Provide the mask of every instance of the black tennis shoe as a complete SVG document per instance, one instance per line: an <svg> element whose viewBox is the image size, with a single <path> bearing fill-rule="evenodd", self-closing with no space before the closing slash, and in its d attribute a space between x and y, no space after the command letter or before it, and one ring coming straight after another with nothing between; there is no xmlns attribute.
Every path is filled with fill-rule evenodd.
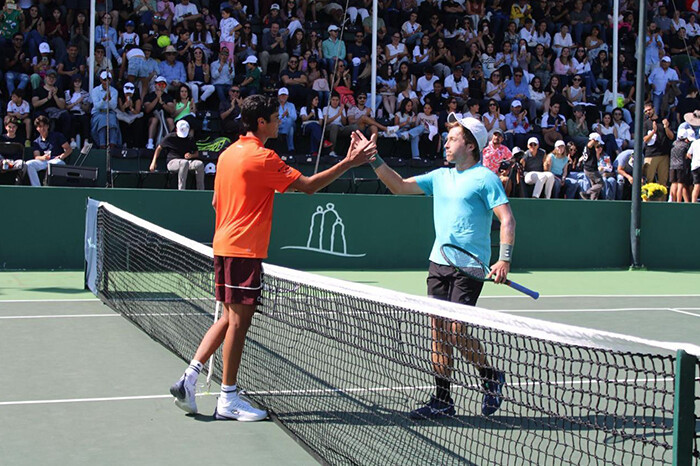
<svg viewBox="0 0 700 466"><path fill-rule="evenodd" d="M444 416L455 416L455 409L453 400L450 398L444 401L439 399L432 395L431 398L426 405L411 412L410 417L415 420L432 419L438 418Z"/></svg>
<svg viewBox="0 0 700 466"><path fill-rule="evenodd" d="M505 384L505 374L501 371L495 371L492 379L484 381L483 386L485 391L482 403L482 413L484 416L488 416L496 412L502 403L503 399L502 389Z"/></svg>

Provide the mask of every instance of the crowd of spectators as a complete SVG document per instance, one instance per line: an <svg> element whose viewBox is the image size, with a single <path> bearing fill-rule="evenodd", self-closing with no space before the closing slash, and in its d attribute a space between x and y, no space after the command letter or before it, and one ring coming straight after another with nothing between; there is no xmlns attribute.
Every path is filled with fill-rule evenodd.
<svg viewBox="0 0 700 466"><path fill-rule="evenodd" d="M618 95L612 94L612 2L607 0L379 0L376 50L372 50L371 0L335 0L177 0L106 0L97 2L94 69L89 69L89 17L87 0L6 0L0 15L0 90L7 134L3 138L32 146L37 157L45 157L38 117L47 116L51 131L63 137L54 153L65 155L64 144L72 150L91 145L156 149L160 138L174 131L179 120L189 121L195 135L206 136L209 118L220 120L220 133L234 141L242 129L239 121L241 98L256 93L269 93L280 100L280 135L288 153L295 154L300 136L309 138L311 156L321 148L334 158L338 141L356 129L405 143L405 156L418 166L441 162L446 116L451 112L483 120L491 141L484 153L484 164L500 175L511 195L621 199L628 195L634 160L644 161L644 178L670 187L673 200L695 200L700 183L699 160L692 160L691 142L700 136L700 106L696 78L700 69L700 30L695 3L649 2L645 41L645 102L635 103L637 2L620 1ZM644 135L635 135L632 117L636 104L645 105ZM371 95L371 54L377 54L377 94ZM644 138L644 154L633 157L634 136ZM94 76L95 88L88 89L89 74Z"/></svg>

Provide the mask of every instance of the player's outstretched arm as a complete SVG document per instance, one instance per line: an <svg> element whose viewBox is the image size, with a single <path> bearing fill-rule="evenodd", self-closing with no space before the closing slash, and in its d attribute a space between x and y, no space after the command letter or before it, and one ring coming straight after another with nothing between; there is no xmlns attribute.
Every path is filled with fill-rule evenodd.
<svg viewBox="0 0 700 466"><path fill-rule="evenodd" d="M360 131L355 131L351 136L351 143L345 158L334 166L310 177L301 176L290 185L290 189L301 191L308 194L312 194L325 187L340 177L351 168L359 166L367 162L376 152L376 134L369 141Z"/></svg>
<svg viewBox="0 0 700 466"><path fill-rule="evenodd" d="M488 277L493 277L496 283L501 283L505 282L509 273L515 236L515 220L509 202L495 207L493 211L501 223L500 232L500 248L499 259L491 268L491 272Z"/></svg>
<svg viewBox="0 0 700 466"><path fill-rule="evenodd" d="M370 161L370 164L379 178L389 189L394 194L424 194L424 193L413 178L404 179L394 170L385 163L377 153Z"/></svg>

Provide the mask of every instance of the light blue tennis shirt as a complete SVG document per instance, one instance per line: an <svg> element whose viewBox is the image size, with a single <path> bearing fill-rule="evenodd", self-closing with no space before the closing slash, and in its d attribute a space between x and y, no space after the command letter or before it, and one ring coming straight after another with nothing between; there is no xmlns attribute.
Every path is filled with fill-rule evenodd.
<svg viewBox="0 0 700 466"><path fill-rule="evenodd" d="M436 264L448 265L440 252L441 245L450 243L459 246L473 253L486 264L490 265L491 247L490 238L493 208L509 202L500 180L494 173L479 162L467 170L459 171L455 168L442 168L414 178L424 194L433 196L434 222L436 237L429 259Z"/></svg>

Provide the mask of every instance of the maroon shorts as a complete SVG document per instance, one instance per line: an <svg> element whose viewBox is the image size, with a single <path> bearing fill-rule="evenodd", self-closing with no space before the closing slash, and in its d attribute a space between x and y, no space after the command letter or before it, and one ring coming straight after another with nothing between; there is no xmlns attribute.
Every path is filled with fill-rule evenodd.
<svg viewBox="0 0 700 466"><path fill-rule="evenodd" d="M262 290L262 259L250 258L230 257L214 256L215 286L215 290L216 300L228 304L236 304L253 305L257 304L259 298Z"/></svg>

